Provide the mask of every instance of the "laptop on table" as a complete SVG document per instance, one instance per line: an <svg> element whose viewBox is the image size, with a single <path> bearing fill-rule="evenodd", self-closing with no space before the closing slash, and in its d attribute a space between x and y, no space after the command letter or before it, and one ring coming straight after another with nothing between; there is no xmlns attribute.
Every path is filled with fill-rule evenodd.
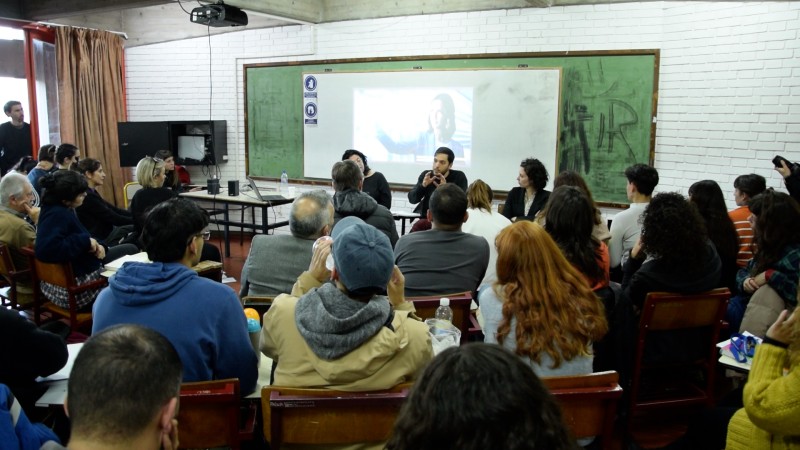
<svg viewBox="0 0 800 450"><path fill-rule="evenodd" d="M260 191L255 182L251 177L247 177L248 183L255 195L258 200L262 201L266 201L283 200L287 198L279 194L274 193L274 191L269 191L268 190L269 194L264 194Z"/></svg>

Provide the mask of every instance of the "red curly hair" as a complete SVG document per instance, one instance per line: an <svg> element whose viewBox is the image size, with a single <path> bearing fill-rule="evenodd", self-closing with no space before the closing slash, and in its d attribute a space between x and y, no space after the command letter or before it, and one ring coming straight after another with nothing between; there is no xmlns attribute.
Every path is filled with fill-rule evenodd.
<svg viewBox="0 0 800 450"><path fill-rule="evenodd" d="M497 330L497 340L501 345L509 333L512 318L516 318L516 353L540 364L542 353L548 354L553 361L553 368L558 368L562 361L569 361L577 356L589 354L589 344L605 335L608 329L604 308L599 298L593 293L584 276L569 263L559 248L543 227L533 222L521 221L513 224L502 230L495 240L498 252L497 267L497 281L494 286L494 291L503 303L502 311L503 319Z"/></svg>

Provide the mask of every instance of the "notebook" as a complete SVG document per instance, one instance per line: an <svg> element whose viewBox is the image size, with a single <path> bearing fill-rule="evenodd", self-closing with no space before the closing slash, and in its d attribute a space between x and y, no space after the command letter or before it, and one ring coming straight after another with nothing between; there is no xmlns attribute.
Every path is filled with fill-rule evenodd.
<svg viewBox="0 0 800 450"><path fill-rule="evenodd" d="M282 200L286 198L279 194L262 194L253 179L247 176L248 183L255 195L258 200L263 201Z"/></svg>

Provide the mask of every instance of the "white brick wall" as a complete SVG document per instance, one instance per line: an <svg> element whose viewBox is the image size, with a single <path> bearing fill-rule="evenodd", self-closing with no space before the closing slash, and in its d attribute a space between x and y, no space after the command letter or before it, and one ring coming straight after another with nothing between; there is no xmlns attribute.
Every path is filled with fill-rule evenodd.
<svg viewBox="0 0 800 450"><path fill-rule="evenodd" d="M732 181L738 174L756 172L768 178L768 186L782 189L782 183L770 161L776 153L796 162L800 157L800 2L706 2L690 1L632 3L520 9L391 18L235 32L211 37L213 91L211 118L228 120L228 163L220 165L222 179L244 179L244 117L242 65L247 63L440 54L633 49L661 48L656 156L661 182L657 190L685 192L690 184L706 177L718 181L726 193L732 191ZM203 120L209 117L208 41L207 37L131 48L126 51L129 120ZM394 209L411 209L402 193L394 199ZM193 178L206 179L197 169L192 169Z"/></svg>

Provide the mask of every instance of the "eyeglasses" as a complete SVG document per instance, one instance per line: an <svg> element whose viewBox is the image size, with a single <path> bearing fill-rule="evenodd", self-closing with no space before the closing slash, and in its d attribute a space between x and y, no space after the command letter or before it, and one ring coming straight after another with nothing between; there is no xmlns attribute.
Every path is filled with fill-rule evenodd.
<svg viewBox="0 0 800 450"><path fill-rule="evenodd" d="M189 245L193 239L202 236L203 240L205 241L209 241L211 236L211 231L207 230L200 233L194 235L189 238L187 242L187 245Z"/></svg>

